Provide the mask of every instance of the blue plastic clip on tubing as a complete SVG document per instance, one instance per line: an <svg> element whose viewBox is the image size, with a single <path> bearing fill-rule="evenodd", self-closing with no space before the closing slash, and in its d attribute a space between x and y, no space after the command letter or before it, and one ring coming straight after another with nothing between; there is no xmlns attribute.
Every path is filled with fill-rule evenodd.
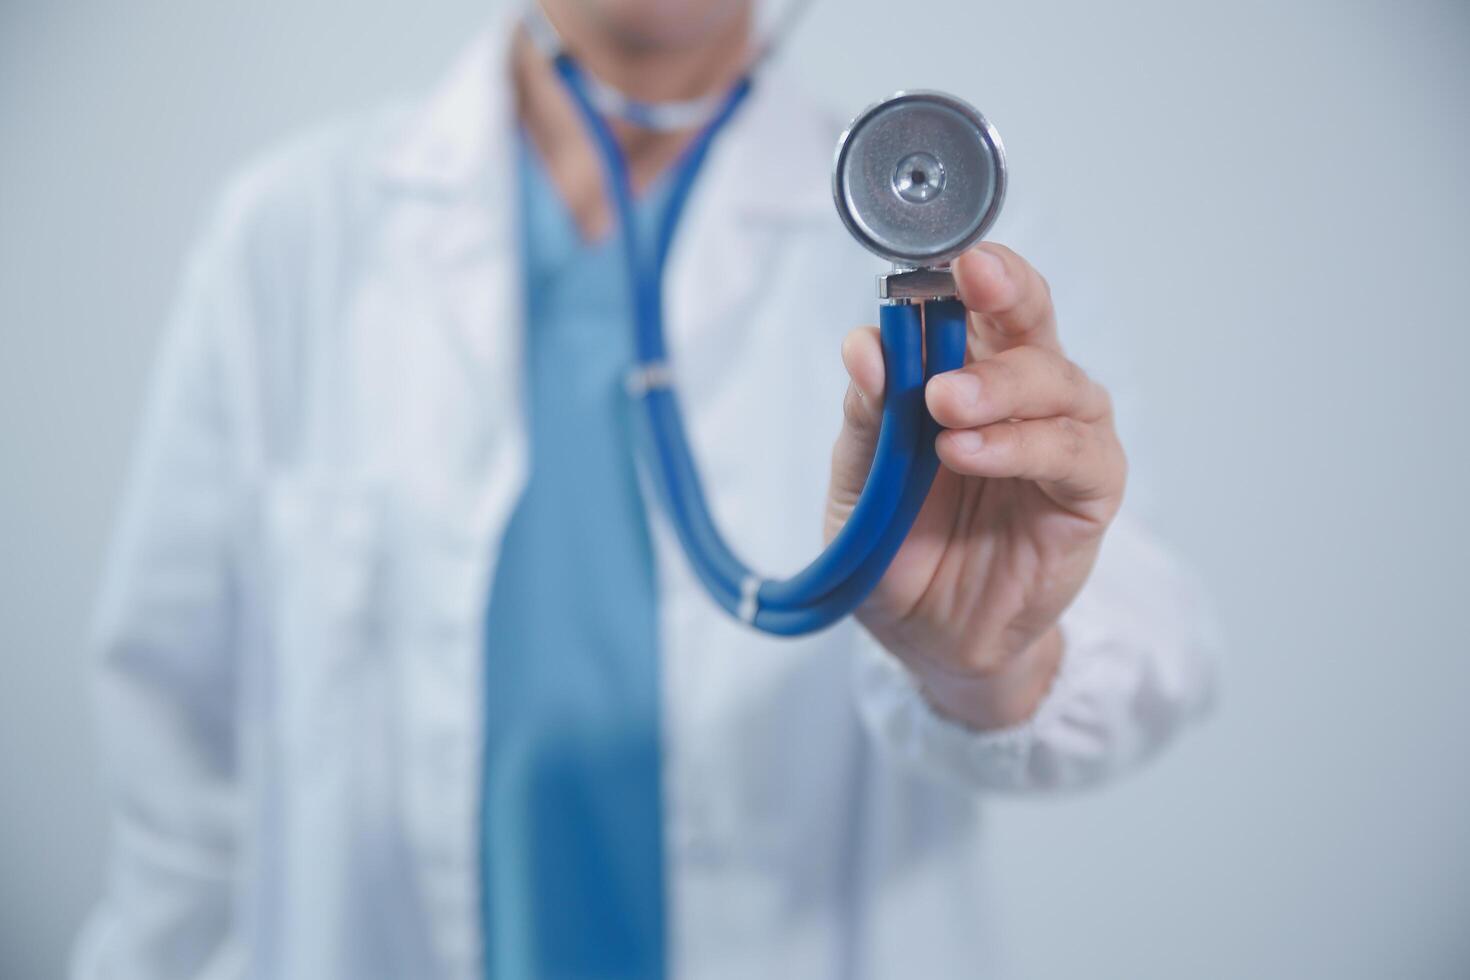
<svg viewBox="0 0 1470 980"><path fill-rule="evenodd" d="M710 514L672 388L653 387L642 396L665 507L694 572L718 604L735 617L747 612L746 582L759 581L752 626L772 634L792 636L821 630L852 612L875 587L912 527L939 466L933 443L940 429L924 407L923 392L928 377L963 366L967 339L964 308L955 300L925 301L922 320L917 306L898 303L881 307L880 332L886 367L885 402L876 452L864 490L844 527L815 561L783 582L760 580L729 548ZM659 364L668 357L663 330L662 275L683 208L714 137L749 93L749 79L741 80L677 162L652 265L641 267L635 234L631 185L622 151L605 120L590 102L576 64L564 54L554 62L598 146L620 230L634 296L637 359L640 365Z"/></svg>

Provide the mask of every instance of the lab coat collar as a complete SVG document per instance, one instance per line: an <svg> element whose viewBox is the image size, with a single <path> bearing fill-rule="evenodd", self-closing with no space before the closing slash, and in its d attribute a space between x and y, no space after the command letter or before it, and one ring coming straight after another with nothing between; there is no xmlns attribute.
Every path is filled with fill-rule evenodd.
<svg viewBox="0 0 1470 980"><path fill-rule="evenodd" d="M426 101L415 111L395 139L391 140L381 163L382 174L390 185L403 190L439 193L471 190L493 172L491 164L498 161L498 145L513 117L513 89L509 73L508 51L515 20L503 14L498 22L474 38Z"/></svg>

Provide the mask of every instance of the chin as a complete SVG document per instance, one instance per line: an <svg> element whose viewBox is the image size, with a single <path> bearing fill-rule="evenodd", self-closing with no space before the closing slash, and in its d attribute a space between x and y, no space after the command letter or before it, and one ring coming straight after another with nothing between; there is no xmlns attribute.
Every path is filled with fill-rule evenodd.
<svg viewBox="0 0 1470 980"><path fill-rule="evenodd" d="M677 47L700 41L730 26L731 22L750 7L750 0L575 0L575 5L601 28L616 36L619 42L632 46L652 48Z"/></svg>

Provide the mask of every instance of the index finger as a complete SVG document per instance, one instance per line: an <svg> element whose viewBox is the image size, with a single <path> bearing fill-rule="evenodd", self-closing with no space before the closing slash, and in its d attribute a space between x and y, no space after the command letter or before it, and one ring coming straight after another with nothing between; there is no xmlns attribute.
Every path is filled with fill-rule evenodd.
<svg viewBox="0 0 1470 980"><path fill-rule="evenodd" d="M1060 349L1056 331L1056 320L1049 286L1038 271L1006 246L986 242L958 257L952 267L960 299L969 311L972 330L979 330L988 349L998 352L1024 343L1056 350Z"/></svg>

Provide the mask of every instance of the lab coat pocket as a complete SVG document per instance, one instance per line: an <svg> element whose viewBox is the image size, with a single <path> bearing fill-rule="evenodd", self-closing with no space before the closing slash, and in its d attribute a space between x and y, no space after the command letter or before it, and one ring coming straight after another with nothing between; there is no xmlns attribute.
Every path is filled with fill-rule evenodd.
<svg viewBox="0 0 1470 980"><path fill-rule="evenodd" d="M377 494L362 484L325 475L291 473L270 478L263 488L261 507L261 588L266 604L264 641L282 736L301 751L295 759L326 767L334 762L331 746L344 746L343 730L353 724L363 687L371 683L374 662L382 656L384 626L379 593L381 520Z"/></svg>

